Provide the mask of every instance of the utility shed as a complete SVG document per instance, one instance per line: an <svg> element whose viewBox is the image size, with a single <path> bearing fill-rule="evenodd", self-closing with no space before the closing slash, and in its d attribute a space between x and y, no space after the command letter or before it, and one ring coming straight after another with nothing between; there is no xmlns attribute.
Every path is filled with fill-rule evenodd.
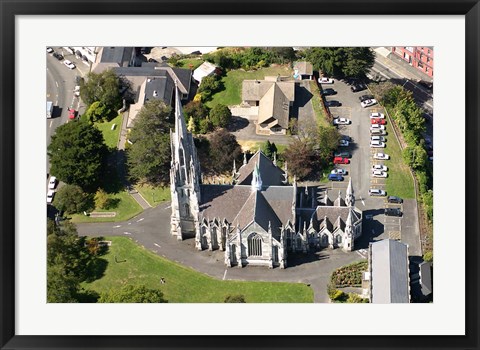
<svg viewBox="0 0 480 350"><path fill-rule="evenodd" d="M408 250L408 245L395 240L387 239L369 244L369 252L370 291L370 302L383 304L392 303L410 303L409 271Z"/></svg>

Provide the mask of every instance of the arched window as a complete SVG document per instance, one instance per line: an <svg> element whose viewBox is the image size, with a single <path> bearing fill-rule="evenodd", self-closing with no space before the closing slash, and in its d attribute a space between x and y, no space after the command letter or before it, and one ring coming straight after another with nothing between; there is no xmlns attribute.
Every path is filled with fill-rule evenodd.
<svg viewBox="0 0 480 350"><path fill-rule="evenodd" d="M328 237L325 233L322 237L322 243L323 245L327 245L328 243Z"/></svg>
<svg viewBox="0 0 480 350"><path fill-rule="evenodd" d="M190 215L190 211L189 204L185 203L187 204L184 204L184 212L186 217L189 217Z"/></svg>
<svg viewBox="0 0 480 350"><path fill-rule="evenodd" d="M342 238L341 235L337 235L336 240L337 243L341 243L342 242Z"/></svg>
<svg viewBox="0 0 480 350"><path fill-rule="evenodd" d="M248 255L251 256L262 256L262 240L261 236L255 233L252 233L248 238Z"/></svg>

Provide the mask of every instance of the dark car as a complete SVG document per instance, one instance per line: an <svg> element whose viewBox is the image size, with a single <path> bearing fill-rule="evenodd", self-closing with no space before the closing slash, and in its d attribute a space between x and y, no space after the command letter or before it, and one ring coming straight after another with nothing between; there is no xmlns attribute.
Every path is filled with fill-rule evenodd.
<svg viewBox="0 0 480 350"><path fill-rule="evenodd" d="M401 217L402 215L402 213L400 209L398 208L385 208L384 214L387 216L396 216Z"/></svg>
<svg viewBox="0 0 480 350"><path fill-rule="evenodd" d="M333 95L337 94L337 90L336 92L335 90L331 88L327 88L322 91L322 95L326 96Z"/></svg>
<svg viewBox="0 0 480 350"><path fill-rule="evenodd" d="M64 57L60 54L56 52L53 53L53 57L54 57L59 60L63 60Z"/></svg>
<svg viewBox="0 0 480 350"><path fill-rule="evenodd" d="M328 180L333 181L343 181L344 179L345 178L341 175L339 174L329 174L328 176Z"/></svg>
<svg viewBox="0 0 480 350"><path fill-rule="evenodd" d="M365 102L363 101L374 99L374 96L370 95L363 95L359 97L360 102Z"/></svg>
<svg viewBox="0 0 480 350"><path fill-rule="evenodd" d="M403 203L403 199L399 197L393 196L389 196L387 199L389 203L395 203L399 204Z"/></svg>
<svg viewBox="0 0 480 350"><path fill-rule="evenodd" d="M351 142L352 140L352 138L350 136L346 135L341 135L341 140L343 140Z"/></svg>
<svg viewBox="0 0 480 350"><path fill-rule="evenodd" d="M355 84L354 84L350 87L352 92L357 92L365 90L367 88L365 84L361 83L357 83Z"/></svg>
<svg viewBox="0 0 480 350"><path fill-rule="evenodd" d="M338 107L342 105L339 101L333 100L329 101L326 101L326 106L329 107Z"/></svg>
<svg viewBox="0 0 480 350"><path fill-rule="evenodd" d="M350 158L351 156L349 152L343 151L341 152L335 152L334 156L337 157Z"/></svg>
<svg viewBox="0 0 480 350"><path fill-rule="evenodd" d="M426 81L422 80L418 81L418 83L419 84L429 90L433 90L433 83L431 82Z"/></svg>

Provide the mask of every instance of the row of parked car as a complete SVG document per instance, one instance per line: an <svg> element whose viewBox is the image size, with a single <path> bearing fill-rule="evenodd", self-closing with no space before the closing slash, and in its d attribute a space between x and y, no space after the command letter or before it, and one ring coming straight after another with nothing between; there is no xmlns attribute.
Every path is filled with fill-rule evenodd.
<svg viewBox="0 0 480 350"><path fill-rule="evenodd" d="M55 191L57 184L57 180L55 176L51 176L49 180L48 186L47 197L47 204L51 204L53 202L54 194L55 196Z"/></svg>

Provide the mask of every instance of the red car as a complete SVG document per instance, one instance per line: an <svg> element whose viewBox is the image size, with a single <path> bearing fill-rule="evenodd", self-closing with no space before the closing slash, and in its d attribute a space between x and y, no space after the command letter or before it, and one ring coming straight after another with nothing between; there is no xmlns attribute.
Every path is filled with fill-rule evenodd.
<svg viewBox="0 0 480 350"><path fill-rule="evenodd" d="M384 125L386 124L386 120L385 119L377 118L371 118L371 124L377 124Z"/></svg>
<svg viewBox="0 0 480 350"><path fill-rule="evenodd" d="M334 157L333 162L335 164L349 164L349 160L348 158L338 157Z"/></svg>
<svg viewBox="0 0 480 350"><path fill-rule="evenodd" d="M76 115L76 111L74 109L70 108L68 109L69 113L69 119L75 119Z"/></svg>

